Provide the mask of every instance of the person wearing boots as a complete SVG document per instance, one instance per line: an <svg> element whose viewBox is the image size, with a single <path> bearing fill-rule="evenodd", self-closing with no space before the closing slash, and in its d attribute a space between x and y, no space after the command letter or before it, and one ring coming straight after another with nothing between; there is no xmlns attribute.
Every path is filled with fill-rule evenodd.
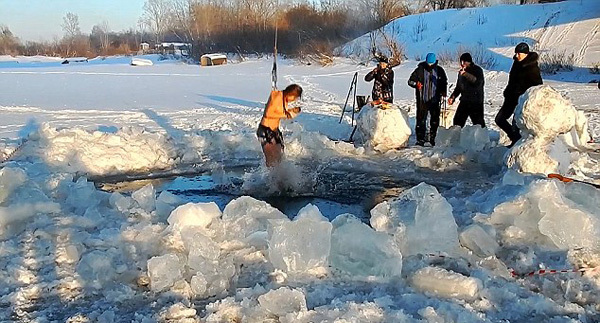
<svg viewBox="0 0 600 323"><path fill-rule="evenodd" d="M389 103L393 103L393 93L394 73L390 65L387 57L382 55L377 56L378 63L377 67L367 74L364 78L366 82L370 82L374 80L372 92L372 98L374 102L381 101Z"/></svg>
<svg viewBox="0 0 600 323"><path fill-rule="evenodd" d="M509 75L509 81L503 93L504 97L504 102L497 114L495 118L496 124L507 134L511 141L509 148L513 146L521 137L520 132L513 119L513 124L509 123L508 120L514 113L520 96L525 93L528 88L543 84L540 69L538 63L539 54L531 52L528 45L522 41L515 48L515 54L513 58L513 63Z"/></svg>
<svg viewBox="0 0 600 323"><path fill-rule="evenodd" d="M484 74L482 68L473 63L472 57L470 53L463 53L460 57L460 64L461 68L458 73L457 85L450 97L448 99L448 104L452 105L460 95L460 101L453 119L453 125L457 125L461 127L465 125L467 118L470 118L473 125L479 125L485 128L484 113Z"/></svg>
<svg viewBox="0 0 600 323"><path fill-rule="evenodd" d="M430 114L430 131L429 140L431 145L435 146L435 140L440 121L440 113L441 111L440 104L447 94L447 77L443 68L439 66L435 53L428 53L426 57L426 61L419 63L417 67L410 76L408 82L409 86L415 88L417 110L415 131L417 138L416 145L424 146L425 142L427 119L427 115Z"/></svg>

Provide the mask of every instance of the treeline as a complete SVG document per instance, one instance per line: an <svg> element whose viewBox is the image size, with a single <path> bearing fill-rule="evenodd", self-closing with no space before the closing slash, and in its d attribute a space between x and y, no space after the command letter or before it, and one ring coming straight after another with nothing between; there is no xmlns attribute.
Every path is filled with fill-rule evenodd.
<svg viewBox="0 0 600 323"><path fill-rule="evenodd" d="M485 0L279 0L147 0L137 27L127 31L113 32L106 21L93 27L89 34L81 33L78 16L68 12L61 25L64 33L62 38L46 42L22 42L10 32L9 28L0 26L0 54L20 55L46 55L67 57L127 54L139 51L141 42L148 42L152 49L157 42L191 42L193 55L197 58L200 54L210 52L267 53L273 51L274 35L277 28L279 53L293 56L318 53L330 54L333 48L360 35L382 26L395 18L424 11L485 5Z"/></svg>

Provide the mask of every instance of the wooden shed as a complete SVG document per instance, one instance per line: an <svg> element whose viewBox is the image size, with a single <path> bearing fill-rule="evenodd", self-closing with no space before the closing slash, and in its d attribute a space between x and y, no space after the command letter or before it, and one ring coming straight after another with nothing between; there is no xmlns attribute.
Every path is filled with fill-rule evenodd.
<svg viewBox="0 0 600 323"><path fill-rule="evenodd" d="M227 63L227 56L223 54L204 54L206 55L202 55L200 60L201 66L202 66L222 65Z"/></svg>

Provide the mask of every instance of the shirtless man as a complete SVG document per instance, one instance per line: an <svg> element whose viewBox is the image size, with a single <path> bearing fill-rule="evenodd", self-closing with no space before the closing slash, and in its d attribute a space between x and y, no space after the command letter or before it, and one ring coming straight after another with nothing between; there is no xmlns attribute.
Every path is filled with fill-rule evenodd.
<svg viewBox="0 0 600 323"><path fill-rule="evenodd" d="M282 134L279 128L281 118L291 119L295 117L301 110L299 106L288 110L288 103L292 102L301 97L302 89L298 84L291 84L282 91L273 90L265 107L264 113L256 134L261 145L266 161L267 167L273 167L278 165L282 158L284 150L284 143Z"/></svg>

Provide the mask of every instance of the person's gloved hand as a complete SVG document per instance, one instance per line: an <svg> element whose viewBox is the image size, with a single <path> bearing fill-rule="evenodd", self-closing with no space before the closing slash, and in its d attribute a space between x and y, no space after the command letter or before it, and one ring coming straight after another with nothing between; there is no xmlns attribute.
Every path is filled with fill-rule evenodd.
<svg viewBox="0 0 600 323"><path fill-rule="evenodd" d="M419 91L421 91L423 87L423 84L421 82L417 82L416 86Z"/></svg>

